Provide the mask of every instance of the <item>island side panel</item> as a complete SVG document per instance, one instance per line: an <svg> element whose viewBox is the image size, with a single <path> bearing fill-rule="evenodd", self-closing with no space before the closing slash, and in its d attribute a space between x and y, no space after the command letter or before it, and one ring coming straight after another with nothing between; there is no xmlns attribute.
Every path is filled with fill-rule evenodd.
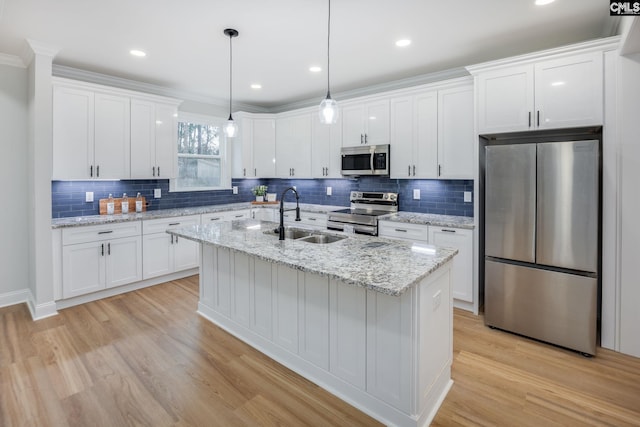
<svg viewBox="0 0 640 427"><path fill-rule="evenodd" d="M301 277L300 288L300 299L299 310L300 328L299 355L306 360L327 371L329 370L329 330L330 326L329 303L329 279L315 274L306 273Z"/></svg>

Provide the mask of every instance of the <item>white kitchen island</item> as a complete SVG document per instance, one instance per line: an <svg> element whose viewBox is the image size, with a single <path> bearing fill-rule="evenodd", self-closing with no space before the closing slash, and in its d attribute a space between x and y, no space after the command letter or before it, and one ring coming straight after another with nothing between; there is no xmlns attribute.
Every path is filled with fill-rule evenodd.
<svg viewBox="0 0 640 427"><path fill-rule="evenodd" d="M240 339L387 425L404 426L422 426L430 423L451 386L452 340L452 303L450 269L455 250L355 235L333 243L321 244L289 239L280 242L273 230L277 224L252 220L242 220L175 229L169 233L201 243L200 292L199 313Z"/></svg>

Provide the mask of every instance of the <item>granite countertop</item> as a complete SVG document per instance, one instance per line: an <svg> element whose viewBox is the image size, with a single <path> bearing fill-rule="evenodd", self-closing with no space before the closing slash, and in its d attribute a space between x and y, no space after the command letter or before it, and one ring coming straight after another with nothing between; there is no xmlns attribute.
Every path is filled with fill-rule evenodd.
<svg viewBox="0 0 640 427"><path fill-rule="evenodd" d="M93 215L89 216L60 218L52 219L52 229L113 223L118 223L132 221L184 216L256 208L260 208L279 209L279 204L259 205L255 205L248 202L238 203L187 208L163 209L138 213L107 215ZM300 203L300 207L302 211L316 213L327 213L331 211L346 208L343 206L321 205ZM285 207L290 208L295 207L295 203L291 202L285 202Z"/></svg>
<svg viewBox="0 0 640 427"><path fill-rule="evenodd" d="M281 264L299 270L322 275L340 280L347 284L363 287L392 296L398 296L453 258L457 250L367 236L351 234L342 240L327 244L317 244L288 239L280 241L272 229L277 228L277 223L248 219L235 221L185 227L167 231L171 234L198 242L231 249L271 262ZM325 234L346 235L333 232L321 232Z"/></svg>
<svg viewBox="0 0 640 427"><path fill-rule="evenodd" d="M442 215L434 214L428 214L402 211L397 213L387 215L379 217L380 220L385 220L394 222L427 225L432 225L444 227L448 227L470 229L474 229L475 225L474 218L461 216Z"/></svg>

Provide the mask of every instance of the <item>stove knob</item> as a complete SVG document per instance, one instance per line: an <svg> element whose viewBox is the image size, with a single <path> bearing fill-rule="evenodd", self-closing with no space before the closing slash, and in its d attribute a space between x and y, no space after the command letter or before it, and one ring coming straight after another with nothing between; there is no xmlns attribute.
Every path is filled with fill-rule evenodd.
<svg viewBox="0 0 640 427"><path fill-rule="evenodd" d="M383 198L386 199L388 199L390 197L386 194L384 194Z"/></svg>

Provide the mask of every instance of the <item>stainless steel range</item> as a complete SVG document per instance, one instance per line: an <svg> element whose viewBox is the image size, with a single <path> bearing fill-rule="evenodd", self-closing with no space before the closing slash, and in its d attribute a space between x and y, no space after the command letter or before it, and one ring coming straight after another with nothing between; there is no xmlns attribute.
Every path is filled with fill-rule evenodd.
<svg viewBox="0 0 640 427"><path fill-rule="evenodd" d="M383 215L398 212L398 193L370 192L362 192L352 191L350 195L351 208L334 211L328 214L327 228L335 230L346 231L352 230L357 233L374 235L378 235L378 218Z"/></svg>

